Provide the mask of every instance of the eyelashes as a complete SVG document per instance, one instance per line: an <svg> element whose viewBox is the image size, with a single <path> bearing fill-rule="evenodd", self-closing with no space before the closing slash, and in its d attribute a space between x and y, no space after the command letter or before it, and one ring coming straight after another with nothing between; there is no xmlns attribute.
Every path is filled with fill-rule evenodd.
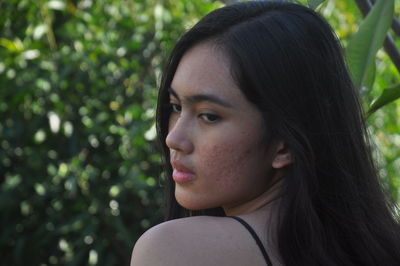
<svg viewBox="0 0 400 266"><path fill-rule="evenodd" d="M215 123L220 120L220 117L218 115L206 113L203 113L198 116L202 118L202 119L208 123Z"/></svg>
<svg viewBox="0 0 400 266"><path fill-rule="evenodd" d="M170 103L170 107L172 112L176 113L180 113L182 109L182 107L180 105L172 103Z"/></svg>
<svg viewBox="0 0 400 266"><path fill-rule="evenodd" d="M213 113L200 113L196 116L203 121L208 124L212 124L217 122L221 120L221 118L220 116ZM182 106L178 104L174 103L170 103L169 105L171 113L171 115L175 114L180 115L182 111Z"/></svg>

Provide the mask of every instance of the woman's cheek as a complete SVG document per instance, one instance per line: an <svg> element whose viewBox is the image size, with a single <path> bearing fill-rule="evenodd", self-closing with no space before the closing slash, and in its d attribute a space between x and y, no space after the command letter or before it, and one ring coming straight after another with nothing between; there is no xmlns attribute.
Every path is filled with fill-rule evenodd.
<svg viewBox="0 0 400 266"><path fill-rule="evenodd" d="M197 166L201 168L201 170L203 177L211 182L215 182L218 183L218 186L224 188L228 188L237 183L241 174L243 161L242 158L241 153L237 148L241 147L236 144L229 142L225 142L219 145L203 146L199 154L200 158L200 165Z"/></svg>

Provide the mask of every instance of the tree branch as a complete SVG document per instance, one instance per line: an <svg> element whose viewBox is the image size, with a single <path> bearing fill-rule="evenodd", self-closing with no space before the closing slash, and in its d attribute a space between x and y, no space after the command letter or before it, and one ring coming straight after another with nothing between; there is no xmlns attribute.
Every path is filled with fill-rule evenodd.
<svg viewBox="0 0 400 266"><path fill-rule="evenodd" d="M368 0L355 0L357 5L364 17L368 14L372 6L371 2Z"/></svg>
<svg viewBox="0 0 400 266"><path fill-rule="evenodd" d="M391 26L393 30L396 34L398 36L400 36L400 22L397 18L393 18L393 21Z"/></svg>
<svg viewBox="0 0 400 266"><path fill-rule="evenodd" d="M387 34L383 45L384 49L391 59L396 68L397 68L398 72L400 72L400 53L395 44L392 38L388 32ZM364 16L365 18L369 12L372 7L370 0L359 0L355 0L358 7ZM400 24L399 26L399 33L400 31ZM399 22L396 19L397 23ZM392 26L393 28L393 24L392 22ZM397 33L395 29L396 35Z"/></svg>
<svg viewBox="0 0 400 266"><path fill-rule="evenodd" d="M387 35L384 42L384 48L386 52L389 56L399 72L400 72L400 53L395 44L392 38L388 33Z"/></svg>

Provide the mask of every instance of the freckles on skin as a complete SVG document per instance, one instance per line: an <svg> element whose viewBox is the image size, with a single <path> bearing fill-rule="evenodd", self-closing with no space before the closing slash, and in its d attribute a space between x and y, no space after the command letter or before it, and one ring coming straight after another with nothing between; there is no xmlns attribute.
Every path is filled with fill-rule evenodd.
<svg viewBox="0 0 400 266"><path fill-rule="evenodd" d="M220 169L220 174L216 173L216 177L215 181L219 183L223 186L229 186L233 183L237 182L237 178L233 179L225 179L222 177L231 177L233 173L232 168L233 165L236 165L242 161L238 158L233 158L236 157L235 150L232 145L214 145L209 149L213 152L208 152L208 158L202 157L206 159L204 163L205 169L209 169L211 170L216 169ZM222 156L223 160L220 160Z"/></svg>
<svg viewBox="0 0 400 266"><path fill-rule="evenodd" d="M201 160L199 164L204 166L206 176L201 177L204 178L213 178L215 183L214 189L219 193L225 194L229 198L230 194L235 194L247 191L246 188L253 179L254 181L254 176L247 176L250 174L246 171L250 168L259 168L262 161L254 160L254 158L263 158L260 147L260 143L250 132L242 132L229 138L229 134L225 135L225 141L220 141L219 144L213 145L209 147L205 146L199 151ZM257 184L262 187L262 183Z"/></svg>

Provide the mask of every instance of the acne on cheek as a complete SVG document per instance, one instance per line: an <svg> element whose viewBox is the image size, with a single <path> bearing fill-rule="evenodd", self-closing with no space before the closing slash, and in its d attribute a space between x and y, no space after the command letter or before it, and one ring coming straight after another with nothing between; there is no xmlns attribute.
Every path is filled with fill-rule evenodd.
<svg viewBox="0 0 400 266"><path fill-rule="evenodd" d="M237 184L241 182L242 175L246 175L243 171L246 167L247 160L254 154L254 146L242 151L242 147L248 146L250 143L241 143L234 142L230 143L226 143L221 145L214 145L210 147L204 147L203 153L199 156L203 159L201 165L208 175L204 178L214 178L214 181L218 183L220 187L227 188L233 188Z"/></svg>

